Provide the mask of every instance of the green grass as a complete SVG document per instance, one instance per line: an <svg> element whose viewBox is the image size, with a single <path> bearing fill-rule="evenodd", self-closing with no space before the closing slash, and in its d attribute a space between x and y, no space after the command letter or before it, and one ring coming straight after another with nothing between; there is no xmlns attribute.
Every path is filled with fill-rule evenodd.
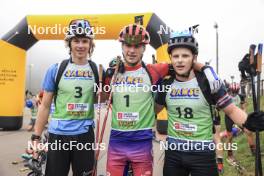
<svg viewBox="0 0 264 176"><path fill-rule="evenodd" d="M251 156L251 154L250 150L248 146L247 140L245 135L241 135L237 137L232 141L237 143L238 150L234 152L234 154L236 158L240 163L243 167L244 166L247 171L248 172L243 175L250 176L256 175L255 174L255 157ZM235 176L242 175L244 174L239 174L235 168L236 167L230 166L224 159L224 176ZM249 113L253 111L252 99L248 98L250 99L247 99L247 112ZM261 150L264 155L264 132L261 132L260 135ZM224 116L222 112L221 117L222 117L221 122L222 130L225 129L224 120ZM262 97L261 100L261 109L264 110L264 97ZM264 170L264 156L262 156L262 167ZM225 152L224 157L225 159L227 156L227 152Z"/></svg>

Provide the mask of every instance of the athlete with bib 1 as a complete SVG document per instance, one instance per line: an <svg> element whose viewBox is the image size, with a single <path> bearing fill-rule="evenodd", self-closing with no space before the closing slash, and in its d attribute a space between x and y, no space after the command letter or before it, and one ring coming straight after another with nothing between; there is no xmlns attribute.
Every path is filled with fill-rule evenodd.
<svg viewBox="0 0 264 176"><path fill-rule="evenodd" d="M168 64L151 64L145 65L142 60L146 45L150 43L150 38L149 34L144 27L134 24L123 27L120 33L119 40L121 43L124 61L120 65L116 80L113 84L112 119L111 130L109 144L107 162L107 174L115 176L123 176L127 164L130 163L132 167L134 176L139 176L143 175L148 176L152 176L152 166L153 162L152 149L152 129L155 119L153 93L151 90L152 85L157 85L158 81L168 73ZM109 81L113 75L113 69L109 68L106 72L106 85L111 83Z"/></svg>

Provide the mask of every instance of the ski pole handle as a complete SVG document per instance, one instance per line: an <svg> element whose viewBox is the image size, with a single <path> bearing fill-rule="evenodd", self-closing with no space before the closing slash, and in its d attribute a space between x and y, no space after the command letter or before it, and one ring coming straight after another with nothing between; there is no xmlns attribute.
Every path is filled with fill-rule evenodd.
<svg viewBox="0 0 264 176"><path fill-rule="evenodd" d="M259 73L261 73L262 69L262 53L263 45L261 42L258 46L257 62L257 70L255 70Z"/></svg>
<svg viewBox="0 0 264 176"><path fill-rule="evenodd" d="M249 51L250 59L250 65L253 65L254 63L254 56L256 45L252 44L251 43Z"/></svg>

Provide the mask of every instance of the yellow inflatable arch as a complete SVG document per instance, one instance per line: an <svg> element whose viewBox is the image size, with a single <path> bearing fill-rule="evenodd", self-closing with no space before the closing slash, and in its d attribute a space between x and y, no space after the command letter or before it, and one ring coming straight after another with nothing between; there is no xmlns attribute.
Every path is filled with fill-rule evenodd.
<svg viewBox="0 0 264 176"><path fill-rule="evenodd" d="M166 51L170 30L160 18L154 13L139 13L135 14L116 14L82 15L28 15L23 19L11 30L0 39L0 54L1 52L0 68L0 128L15 130L21 128L22 125L25 90L25 85L26 51L40 40L63 40L65 35L64 33L70 21L74 19L88 19L93 27L94 32L96 35L96 40L117 39L119 32L123 26L132 23L138 23L144 26L150 34L151 40L150 45L157 51L157 62L168 61L168 56Z"/></svg>

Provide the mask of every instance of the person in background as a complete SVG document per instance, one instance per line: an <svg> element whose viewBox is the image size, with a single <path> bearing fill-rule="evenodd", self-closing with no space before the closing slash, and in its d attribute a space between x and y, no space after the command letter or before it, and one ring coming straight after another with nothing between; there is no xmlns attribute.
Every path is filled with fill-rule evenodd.
<svg viewBox="0 0 264 176"><path fill-rule="evenodd" d="M35 96L33 96L32 100L31 98L32 105L30 109L31 111L31 117L29 125L27 127L27 131L33 131L34 129L35 124L37 116L38 109L41 103L43 95L43 91L41 91Z"/></svg>

